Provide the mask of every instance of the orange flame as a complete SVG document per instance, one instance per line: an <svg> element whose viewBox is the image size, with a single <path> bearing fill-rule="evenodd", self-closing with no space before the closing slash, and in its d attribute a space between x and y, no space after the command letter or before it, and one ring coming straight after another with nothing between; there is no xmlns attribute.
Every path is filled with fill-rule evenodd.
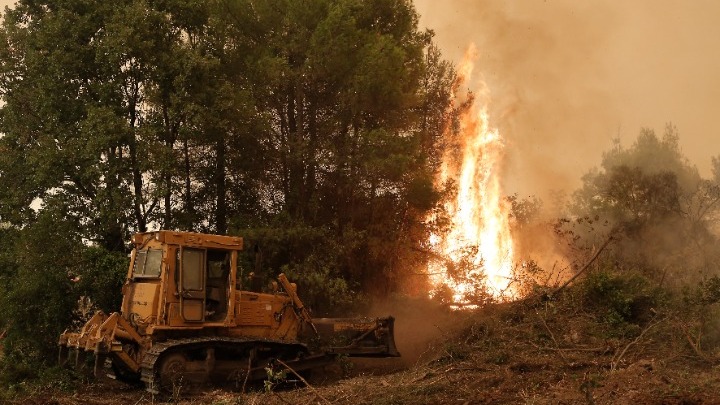
<svg viewBox="0 0 720 405"><path fill-rule="evenodd" d="M481 296L483 292L497 299L506 299L513 296L510 286L512 274L513 246L512 237L510 233L507 208L502 197L499 179L504 143L498 131L490 128L486 103L480 103L476 97L461 113L458 144L460 152L454 152L451 147L444 157L438 180L442 185L452 178L457 186L457 196L444 204L451 221L449 232L443 235L432 235L429 242L446 262L431 262L429 269L436 292L444 286L452 290L452 304L467 304L470 296ZM471 45L465 55L464 61L458 68L458 88L469 81L472 75L476 53L475 47ZM478 95L487 100L487 86L482 82ZM453 135L448 128L445 139L451 139ZM459 95L455 94L453 99L460 100Z"/></svg>

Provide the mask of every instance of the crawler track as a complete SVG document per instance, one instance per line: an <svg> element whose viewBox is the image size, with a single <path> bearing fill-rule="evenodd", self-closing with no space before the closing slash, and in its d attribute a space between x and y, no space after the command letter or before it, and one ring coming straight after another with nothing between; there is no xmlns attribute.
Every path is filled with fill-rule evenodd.
<svg viewBox="0 0 720 405"><path fill-rule="evenodd" d="M241 381L262 379L266 374L265 368L272 365L274 359L280 359L297 371L302 370L331 362L335 356L330 354L310 355L306 346L299 343L291 343L267 339L250 339L223 337L200 337L196 338L171 340L158 343L146 352L141 362L140 377L149 392L169 391L173 388L170 383L174 378L181 377L187 385L224 384Z"/></svg>

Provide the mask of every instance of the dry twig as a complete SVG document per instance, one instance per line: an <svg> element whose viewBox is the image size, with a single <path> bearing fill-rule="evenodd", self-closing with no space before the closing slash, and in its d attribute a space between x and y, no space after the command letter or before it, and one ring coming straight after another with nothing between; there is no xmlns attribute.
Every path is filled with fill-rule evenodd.
<svg viewBox="0 0 720 405"><path fill-rule="evenodd" d="M313 387L300 375L293 369L285 363L282 361L278 359L274 360L279 364L286 368L288 370L301 380L305 385L306 386L312 390L314 394L328 404L332 403L329 401L324 397Z"/></svg>
<svg viewBox="0 0 720 405"><path fill-rule="evenodd" d="M244 381L242 387L241 394L245 393L246 386L251 371L253 355L252 357L252 353L248 358L248 365Z"/></svg>
<svg viewBox="0 0 720 405"><path fill-rule="evenodd" d="M700 339L697 339L697 341L694 341L686 328L682 328L685 336L689 344L693 351L699 358L708 363L712 363L711 359L706 356L702 351L700 347Z"/></svg>
<svg viewBox="0 0 720 405"><path fill-rule="evenodd" d="M565 355L561 349L560 351L560 346L553 333L550 329L545 320L540 314L537 314L543 325L549 334L557 349L564 362L568 361Z"/></svg>
<svg viewBox="0 0 720 405"><path fill-rule="evenodd" d="M292 405L294 404L290 402L285 399L276 392L274 391L271 392L277 397L284 403L287 404Z"/></svg>
<svg viewBox="0 0 720 405"><path fill-rule="evenodd" d="M601 353L605 353L610 349L607 347L585 348L580 347L572 348L563 348L545 347L537 345L531 342L528 342L534 347L539 350L553 351L562 352L582 352Z"/></svg>
<svg viewBox="0 0 720 405"><path fill-rule="evenodd" d="M612 233L608 238L588 262L584 265L582 269L578 271L575 275L568 280L561 286L551 293L549 294L550 298L563 290L588 269L589 269L592 263L598 258L600 254L609 244L614 238Z"/></svg>
<svg viewBox="0 0 720 405"><path fill-rule="evenodd" d="M622 351L618 354L614 355L611 361L611 366L610 370L613 371L617 370L617 368L620 362L629 348L633 345L637 344L650 329L662 322L662 319L650 324L632 341L626 345Z"/></svg>

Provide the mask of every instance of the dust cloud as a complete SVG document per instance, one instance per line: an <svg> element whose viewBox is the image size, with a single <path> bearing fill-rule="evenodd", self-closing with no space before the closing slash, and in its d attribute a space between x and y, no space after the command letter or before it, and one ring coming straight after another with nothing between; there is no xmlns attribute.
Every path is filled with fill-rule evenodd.
<svg viewBox="0 0 720 405"><path fill-rule="evenodd" d="M464 321L470 316L469 312L452 310L448 307L430 299L421 297L417 298L395 296L383 302L374 302L367 316L376 317L392 315L395 319L395 343L402 357L396 360L387 363L399 367L410 367L433 359L443 348L437 346L464 325ZM373 367L377 367L377 360L373 359Z"/></svg>
<svg viewBox="0 0 720 405"><path fill-rule="evenodd" d="M720 38L720 2L705 0L688 2L645 0L626 2L599 0L581 2L570 0L534 0L511 2L500 0L414 0L422 26L434 30L437 42L446 58L458 62L469 43L474 42L480 52L476 70L482 73L491 93L491 125L498 128L507 141L506 173L503 177L506 194L536 195L546 201L551 200L552 190L572 191L579 185L582 174L599 164L603 152L611 147L614 137L626 145L631 144L643 126L661 130L668 121L679 127L681 148L703 176L709 176L711 156L720 155L720 121L714 119L720 99L720 49L717 45Z"/></svg>

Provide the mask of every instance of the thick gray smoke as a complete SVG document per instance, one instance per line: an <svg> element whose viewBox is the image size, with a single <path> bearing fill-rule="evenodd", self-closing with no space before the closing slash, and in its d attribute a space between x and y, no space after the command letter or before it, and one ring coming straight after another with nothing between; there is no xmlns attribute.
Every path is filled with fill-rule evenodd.
<svg viewBox="0 0 720 405"><path fill-rule="evenodd" d="M533 0L523 1L485 0L414 0L423 26L434 29L437 42L448 59L458 61L469 42L476 42L480 55L477 70L483 74L492 94L492 121L508 141L507 173L504 180L507 193L535 194L547 201L551 190L577 188L582 174L599 163L603 151L611 147L613 138L619 138L626 145L632 143L642 127L650 127L660 131L670 121L678 127L682 150L706 178L710 175L710 157L720 154L720 123L714 116L720 104L720 23L720 3L712 0L685 2L662 0L615 1Z"/></svg>

